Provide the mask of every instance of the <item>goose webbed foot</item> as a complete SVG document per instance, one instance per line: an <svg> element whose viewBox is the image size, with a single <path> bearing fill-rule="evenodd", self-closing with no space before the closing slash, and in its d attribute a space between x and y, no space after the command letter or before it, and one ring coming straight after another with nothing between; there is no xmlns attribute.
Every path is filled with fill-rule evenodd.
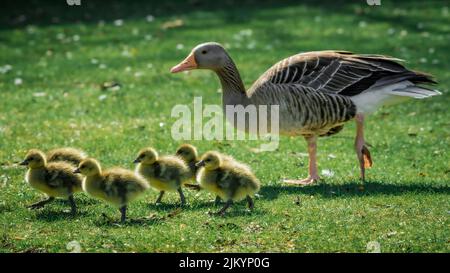
<svg viewBox="0 0 450 273"><path fill-rule="evenodd" d="M317 136L313 135L309 135L311 136L306 136L305 139L306 140L308 145L309 163L309 175L307 178L298 180L294 179L287 179L283 180L284 183L296 185L308 185L312 184L320 179L319 174L318 176L317 161L317 146L316 142L317 140Z"/></svg>
<svg viewBox="0 0 450 273"><path fill-rule="evenodd" d="M38 209L43 207L47 204L53 201L54 201L55 198L53 197L48 197L47 199L34 203L28 206L27 207L27 208L32 209Z"/></svg>
<svg viewBox="0 0 450 273"><path fill-rule="evenodd" d="M285 183L295 185L309 185L314 183L321 179L320 178L319 176L310 176L304 179L286 179L282 181Z"/></svg>

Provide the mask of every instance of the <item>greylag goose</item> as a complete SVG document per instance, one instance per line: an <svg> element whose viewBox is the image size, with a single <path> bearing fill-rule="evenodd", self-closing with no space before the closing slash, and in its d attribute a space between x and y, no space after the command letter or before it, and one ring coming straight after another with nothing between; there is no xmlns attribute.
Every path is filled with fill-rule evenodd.
<svg viewBox="0 0 450 273"><path fill-rule="evenodd" d="M235 64L224 48L219 43L210 42L197 45L182 62L171 69L172 73L195 69L209 69L215 71L221 81L224 110L226 105L256 105L279 105L279 133L294 136L301 135L307 140L309 159L309 177L301 180L284 180L292 184L311 184L319 179L316 156L316 143L318 137L336 134L343 128L345 122L356 119L356 131L355 148L360 168L360 175L363 181L365 177L365 169L372 165L372 160L364 139L364 117L382 106L407 98L420 99L440 94L440 92L418 85L436 83L429 74L409 70L399 63L400 59L379 55L365 55L342 51L319 51L302 53L283 59L270 68L246 91Z"/></svg>

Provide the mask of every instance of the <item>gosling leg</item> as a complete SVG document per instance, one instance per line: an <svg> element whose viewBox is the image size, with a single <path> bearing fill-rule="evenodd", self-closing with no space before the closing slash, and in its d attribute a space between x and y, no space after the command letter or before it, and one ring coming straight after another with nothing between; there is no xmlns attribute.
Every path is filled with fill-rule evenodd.
<svg viewBox="0 0 450 273"><path fill-rule="evenodd" d="M309 135L311 136L306 136L305 139L306 140L308 145L309 163L309 175L307 178L299 180L295 180L287 179L289 180L284 180L285 183L299 185L308 185L313 183L319 180L320 178L318 174L317 163L317 136L315 135Z"/></svg>
<svg viewBox="0 0 450 273"><path fill-rule="evenodd" d="M180 201L182 206L184 206L186 203L185 197L181 188L181 187L177 189L179 190L177 190L180 196Z"/></svg>
<svg viewBox="0 0 450 273"><path fill-rule="evenodd" d="M248 204L248 208L251 210L255 209L254 208L254 202L252 198L248 195L247 194L246 199Z"/></svg>
<svg viewBox="0 0 450 273"><path fill-rule="evenodd" d="M214 214L219 215L224 215L226 210L233 204L233 201L232 200L228 200L224 205L219 211Z"/></svg>
<svg viewBox="0 0 450 273"><path fill-rule="evenodd" d="M156 203L157 204L161 204L162 197L163 197L165 192L164 191L160 191L159 197L157 198Z"/></svg>
<svg viewBox="0 0 450 273"><path fill-rule="evenodd" d="M356 124L356 129L355 148L356 154L359 162L360 168L360 176L362 181L364 182L365 180L365 170L366 168L370 168L372 165L372 161L369 149L367 147L365 144L364 135L364 118L363 114L357 114L355 118Z"/></svg>
<svg viewBox="0 0 450 273"><path fill-rule="evenodd" d="M217 206L221 204L220 203L222 202L222 199L218 196L216 196L215 199L214 203L216 207Z"/></svg>
<svg viewBox="0 0 450 273"><path fill-rule="evenodd" d="M124 223L126 219L126 216L127 206L125 205L120 208L121 216L121 223Z"/></svg>
<svg viewBox="0 0 450 273"><path fill-rule="evenodd" d="M77 211L77 209L76 204L74 200L73 195L70 195L68 198L69 203L71 207L71 215L74 216L76 215Z"/></svg>
<svg viewBox="0 0 450 273"><path fill-rule="evenodd" d="M36 209L44 207L45 205L49 203L54 201L56 199L53 197L48 197L47 199L34 203L28 206L27 207L27 208L32 209Z"/></svg>

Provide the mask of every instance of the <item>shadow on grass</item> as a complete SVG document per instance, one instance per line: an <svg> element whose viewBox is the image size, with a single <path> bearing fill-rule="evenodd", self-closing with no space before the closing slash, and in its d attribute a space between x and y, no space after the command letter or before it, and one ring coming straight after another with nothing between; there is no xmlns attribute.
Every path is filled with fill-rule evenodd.
<svg viewBox="0 0 450 273"><path fill-rule="evenodd" d="M308 186L285 186L281 185L273 186L266 186L261 188L260 194L263 196L262 199L274 200L281 194L294 194L317 195L327 198L335 198L344 197L363 196L386 195L392 195L397 196L410 193L444 194L450 194L450 187L442 185L420 184L389 184L379 181L366 181L365 183L359 182L354 182L338 185L331 185L324 182Z"/></svg>
<svg viewBox="0 0 450 273"><path fill-rule="evenodd" d="M211 212L212 213L219 211L223 207L224 203L220 203L219 205L215 205L214 199L211 201L197 201L194 203L189 203L184 206L180 206L180 204L172 203L164 203L157 205L154 203L150 203L148 206L150 210L160 212L164 212L173 211L180 208L180 214L184 211L197 211L203 209L210 209L207 213ZM224 216L220 216L210 215L212 217L229 217L242 216L252 214L262 214L264 213L258 210L248 211L245 207L247 203L244 201L234 203L230 208L229 208Z"/></svg>
<svg viewBox="0 0 450 273"><path fill-rule="evenodd" d="M67 220L72 220L81 218L86 216L87 214L86 212L82 211L77 211L76 215L72 216L69 210L55 210L51 208L48 209L38 210L32 210L36 212L36 213L35 217L39 220L49 222L53 222Z"/></svg>

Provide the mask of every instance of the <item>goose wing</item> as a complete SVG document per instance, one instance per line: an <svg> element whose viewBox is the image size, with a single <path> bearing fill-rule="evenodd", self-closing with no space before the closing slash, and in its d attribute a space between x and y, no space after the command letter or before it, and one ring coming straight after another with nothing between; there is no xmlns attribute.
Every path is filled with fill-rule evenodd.
<svg viewBox="0 0 450 273"><path fill-rule="evenodd" d="M282 85L285 90L291 90L290 86L294 86L309 91L315 91L338 94L346 96L354 96L372 87L396 83L401 81L408 80L414 83L435 83L431 78L431 76L423 73L409 70L397 62L402 60L380 55L360 55L345 51L317 51L315 52L302 53L287 58L277 63L264 73L255 83L249 91L250 95L259 89L264 86L264 89L273 87L279 89Z"/></svg>

